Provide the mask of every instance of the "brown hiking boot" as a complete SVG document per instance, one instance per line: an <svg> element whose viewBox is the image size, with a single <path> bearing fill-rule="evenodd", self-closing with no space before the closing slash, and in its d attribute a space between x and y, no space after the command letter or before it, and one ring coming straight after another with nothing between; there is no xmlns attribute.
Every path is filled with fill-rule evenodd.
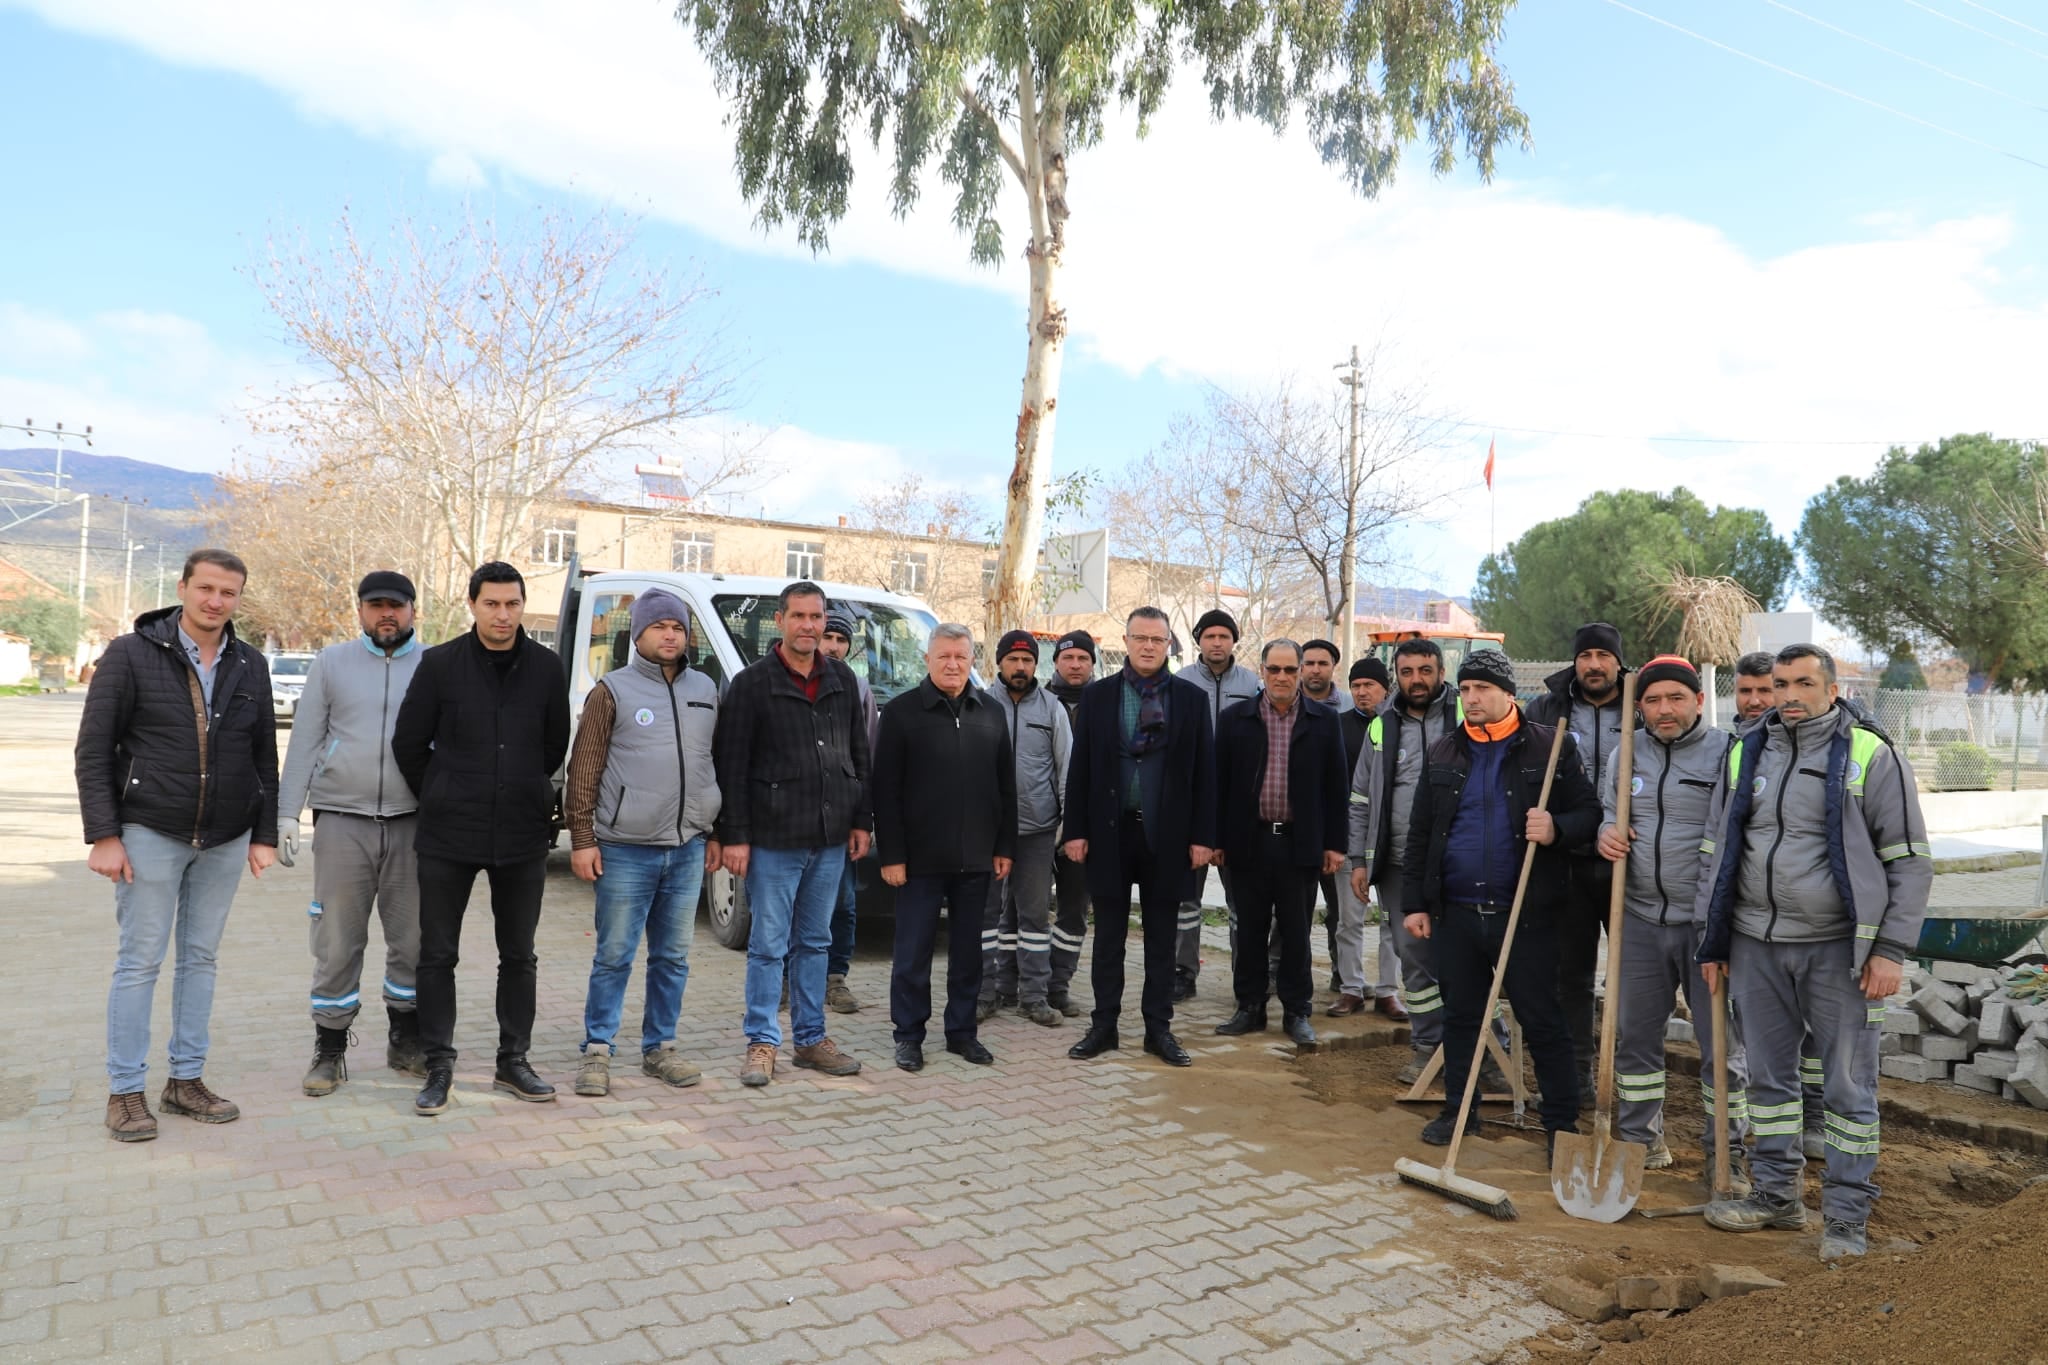
<svg viewBox="0 0 2048 1365"><path fill-rule="evenodd" d="M147 1107L145 1095L140 1091L109 1094L107 1106L106 1125L111 1137L118 1141L133 1142L152 1140L158 1136L158 1123Z"/></svg>
<svg viewBox="0 0 2048 1365"><path fill-rule="evenodd" d="M656 1078L671 1086L686 1087L696 1085L701 1079L701 1069L685 1059L677 1052L675 1044L671 1040L643 1053L642 1066L643 1073Z"/></svg>
<svg viewBox="0 0 2048 1365"><path fill-rule="evenodd" d="M573 1092L580 1096L599 1097L608 1095L610 1083L609 1064L612 1051L610 1045L593 1043L587 1046L581 1057Z"/></svg>
<svg viewBox="0 0 2048 1365"><path fill-rule="evenodd" d="M763 1043L751 1043L747 1048L740 1078L742 1085L757 1087L768 1085L774 1073L778 1052L774 1046Z"/></svg>
<svg viewBox="0 0 2048 1365"><path fill-rule="evenodd" d="M828 975L824 1002L827 1008L839 1013L852 1013L861 1011L861 1004L848 987L844 974Z"/></svg>
<svg viewBox="0 0 2048 1365"><path fill-rule="evenodd" d="M226 1123L239 1118L239 1107L210 1091L201 1078L183 1079L174 1078L168 1081L159 1101L160 1107L165 1113L183 1115L205 1123Z"/></svg>
<svg viewBox="0 0 2048 1365"><path fill-rule="evenodd" d="M835 1042L828 1036L811 1045L799 1045L794 1048L794 1060L797 1067L817 1070L829 1076L848 1076L856 1074L861 1070L862 1064L840 1050Z"/></svg>

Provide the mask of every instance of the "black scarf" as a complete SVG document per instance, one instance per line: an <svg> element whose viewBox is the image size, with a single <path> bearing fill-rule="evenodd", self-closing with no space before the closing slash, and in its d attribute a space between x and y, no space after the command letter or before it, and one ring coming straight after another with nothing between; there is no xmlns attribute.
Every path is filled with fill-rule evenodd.
<svg viewBox="0 0 2048 1365"><path fill-rule="evenodd" d="M1127 662L1123 669L1123 681L1137 692L1139 700L1138 720L1135 732L1127 744L1127 751L1134 755L1143 755L1163 746L1166 741L1167 724L1164 699L1164 688L1170 676L1164 667L1148 679L1140 674Z"/></svg>

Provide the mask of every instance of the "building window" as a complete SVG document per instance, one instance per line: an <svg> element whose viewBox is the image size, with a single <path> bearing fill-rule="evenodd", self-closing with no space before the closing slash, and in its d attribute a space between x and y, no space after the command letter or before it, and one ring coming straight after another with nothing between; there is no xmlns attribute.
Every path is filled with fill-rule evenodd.
<svg viewBox="0 0 2048 1365"><path fill-rule="evenodd" d="M540 561L544 564L552 566L566 565L576 555L576 531L573 525L544 528L538 554Z"/></svg>
<svg viewBox="0 0 2048 1365"><path fill-rule="evenodd" d="M672 569L677 572L708 573L713 571L713 538L710 533L699 531L675 532L672 542Z"/></svg>
<svg viewBox="0 0 2048 1365"><path fill-rule="evenodd" d="M823 576L824 546L822 542L806 541L788 541L786 547L785 576L792 579L817 580Z"/></svg>
<svg viewBox="0 0 2048 1365"><path fill-rule="evenodd" d="M898 554L891 562L891 587L894 592L909 595L919 595L926 591L929 581L928 555L923 552L904 552Z"/></svg>

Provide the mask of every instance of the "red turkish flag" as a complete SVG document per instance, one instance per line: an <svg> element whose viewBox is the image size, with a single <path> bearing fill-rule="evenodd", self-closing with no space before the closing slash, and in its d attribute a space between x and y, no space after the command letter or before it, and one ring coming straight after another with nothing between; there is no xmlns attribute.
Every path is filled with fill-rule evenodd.
<svg viewBox="0 0 2048 1365"><path fill-rule="evenodd" d="M1489 444L1489 450L1484 469L1484 480L1490 492L1492 488L1495 465L1495 445L1494 440L1490 439Z"/></svg>

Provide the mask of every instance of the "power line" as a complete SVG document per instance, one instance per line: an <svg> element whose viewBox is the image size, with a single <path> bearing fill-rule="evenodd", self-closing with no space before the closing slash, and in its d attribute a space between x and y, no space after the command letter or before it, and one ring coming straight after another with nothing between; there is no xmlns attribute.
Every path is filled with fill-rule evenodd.
<svg viewBox="0 0 2048 1365"><path fill-rule="evenodd" d="M2048 30L2043 30L2010 17L1974 0L1960 0L1963 4L2023 30L2044 37L2048 37Z"/></svg>
<svg viewBox="0 0 2048 1365"><path fill-rule="evenodd" d="M1951 70L1912 54L1892 47L1807 13L1779 0L1762 0L1765 4L1812 24L1894 57L1907 61L1953 81L1964 84L2021 104L2040 112L2048 112L2048 108L2031 100Z"/></svg>
<svg viewBox="0 0 2048 1365"><path fill-rule="evenodd" d="M1903 0L1906 4L1932 16L2032 56L2039 60L2048 61L2048 54L2035 50L2004 36L1976 26L1924 3L1920 0Z"/></svg>
<svg viewBox="0 0 2048 1365"><path fill-rule="evenodd" d="M1897 108L1768 60L1617 0L1603 0L1607 4L1730 54L1828 92L1876 109L1930 130L2047 172L2048 163L2010 151ZM1917 4L1917 0L1905 0L1910 4Z"/></svg>

